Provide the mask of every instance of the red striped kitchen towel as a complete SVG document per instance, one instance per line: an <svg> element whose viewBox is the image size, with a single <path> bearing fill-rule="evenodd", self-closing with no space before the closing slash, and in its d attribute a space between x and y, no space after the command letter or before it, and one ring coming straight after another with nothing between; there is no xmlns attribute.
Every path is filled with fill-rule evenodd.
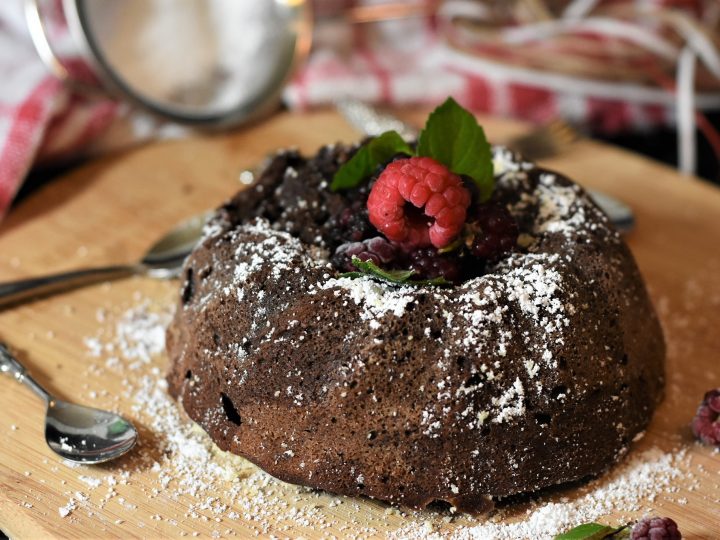
<svg viewBox="0 0 720 540"><path fill-rule="evenodd" d="M0 71L2 83L0 87L0 218L4 214L33 164L40 159L57 159L72 155L81 149L86 143L105 131L116 116L118 106L110 100L88 101L73 95L61 82L49 73L38 57L29 37L23 14L21 1L10 0L0 4Z"/></svg>

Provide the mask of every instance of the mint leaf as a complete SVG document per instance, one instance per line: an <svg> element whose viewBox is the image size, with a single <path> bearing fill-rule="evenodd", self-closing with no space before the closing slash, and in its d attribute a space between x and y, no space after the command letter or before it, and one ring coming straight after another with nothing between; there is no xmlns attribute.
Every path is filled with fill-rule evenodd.
<svg viewBox="0 0 720 540"><path fill-rule="evenodd" d="M353 265L360 270L360 274L367 274L382 278L387 281L398 284L407 282L409 278L415 274L415 270L385 270L379 267L370 260L364 261L353 255L352 260Z"/></svg>
<svg viewBox="0 0 720 540"><path fill-rule="evenodd" d="M472 114L460 106L451 96L430 114L425 126L418 139L417 155L429 157L441 162L454 173L470 176L479 188L481 201L489 199L494 187L493 167L491 150L483 129Z"/></svg>
<svg viewBox="0 0 720 540"><path fill-rule="evenodd" d="M554 540L600 540L609 538L627 528L627 526L613 527L595 523L588 523L576 527L565 533L556 536Z"/></svg>
<svg viewBox="0 0 720 540"><path fill-rule="evenodd" d="M350 272L341 274L342 277L356 278L369 275L394 284L420 285L443 286L452 285L445 278L441 277L428 280L411 280L410 278L416 274L415 270L386 270L379 267L370 260L364 261L354 256L352 256L352 263L358 268L359 272Z"/></svg>
<svg viewBox="0 0 720 540"><path fill-rule="evenodd" d="M351 159L341 166L335 174L330 187L334 191L356 187L371 175L378 166L388 161L398 153L404 153L411 156L415 153L399 134L394 131L387 131L376 137L360 148Z"/></svg>

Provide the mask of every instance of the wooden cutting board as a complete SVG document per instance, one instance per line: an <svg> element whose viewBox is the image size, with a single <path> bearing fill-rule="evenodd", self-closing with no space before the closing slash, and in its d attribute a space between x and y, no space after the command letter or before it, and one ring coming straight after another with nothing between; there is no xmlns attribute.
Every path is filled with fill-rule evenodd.
<svg viewBox="0 0 720 540"><path fill-rule="evenodd" d="M242 480L234 486L234 499L221 514L194 506L192 497L172 495L173 478L164 487L153 464L166 458L148 416L153 411L134 408L128 380L143 374L160 379L168 360L160 353L134 373L104 368L108 354L95 358L89 353L88 339L110 332L125 311L145 302L150 311L166 309L173 304L177 283L135 278L96 286L0 312L0 339L12 343L37 379L59 395L95 406L113 407L139 422L143 439L139 451L116 463L97 468L71 468L63 464L44 446L41 423L43 406L31 393L8 378L0 378L0 529L12 537L114 537L275 535L279 537L350 536L384 536L393 531L401 535L421 537L433 530L448 533L479 523L471 518L429 513L400 513L375 502L311 493L279 484L246 493ZM667 168L615 148L586 141L548 164L589 186L599 188L629 203L637 214L638 227L628 238L662 319L668 343L668 393L645 438L636 444L630 456L655 446L665 453L685 448L681 477L670 481L678 490L643 502L644 511L676 518L686 538L720 538L720 453L694 443L688 425L705 390L720 386L720 189L682 176ZM21 204L0 226L0 281L85 266L137 260L147 246L179 220L215 206L239 188L238 174L278 147L297 146L308 154L325 142L355 140L358 136L332 111L304 115L284 114L236 133L154 144L93 162L54 182ZM485 129L496 142L524 129L522 125L484 118ZM515 512L511 507L502 519L523 520L524 505ZM557 497L577 498L582 490L566 488ZM608 522L634 513L617 512L603 519ZM408 111L404 116L418 122L425 114ZM227 487L217 486L215 495L222 500Z"/></svg>

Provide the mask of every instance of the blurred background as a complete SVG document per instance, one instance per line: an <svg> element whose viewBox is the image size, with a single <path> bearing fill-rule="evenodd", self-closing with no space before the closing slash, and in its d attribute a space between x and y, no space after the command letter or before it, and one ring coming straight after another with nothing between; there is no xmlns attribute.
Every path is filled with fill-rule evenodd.
<svg viewBox="0 0 720 540"><path fill-rule="evenodd" d="M338 99L353 98L385 107L432 107L450 95L475 112L524 120L535 126L533 151L559 152L576 137L589 136L630 149L720 184L720 3L716 0L352 0L273 0L238 2L231 0L75 0L3 0L0 15L0 215L17 199L85 159L156 139L182 137L206 130L238 129L283 109L298 111L334 106Z"/></svg>

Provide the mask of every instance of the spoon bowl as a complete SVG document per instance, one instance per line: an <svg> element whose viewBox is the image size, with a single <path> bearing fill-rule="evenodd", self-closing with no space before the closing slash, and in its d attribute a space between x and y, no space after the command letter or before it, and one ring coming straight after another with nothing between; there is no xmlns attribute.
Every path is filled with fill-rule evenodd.
<svg viewBox="0 0 720 540"><path fill-rule="evenodd" d="M46 444L56 453L67 460L88 464L102 463L116 458L128 452L137 442L138 434L133 425L122 417L111 412L69 403L55 399L48 404L45 429Z"/></svg>
<svg viewBox="0 0 720 540"><path fill-rule="evenodd" d="M178 275L184 260L198 242L202 235L203 228L212 214L210 211L192 217L179 223L151 246L143 257L140 263L147 275L156 278L170 278Z"/></svg>

